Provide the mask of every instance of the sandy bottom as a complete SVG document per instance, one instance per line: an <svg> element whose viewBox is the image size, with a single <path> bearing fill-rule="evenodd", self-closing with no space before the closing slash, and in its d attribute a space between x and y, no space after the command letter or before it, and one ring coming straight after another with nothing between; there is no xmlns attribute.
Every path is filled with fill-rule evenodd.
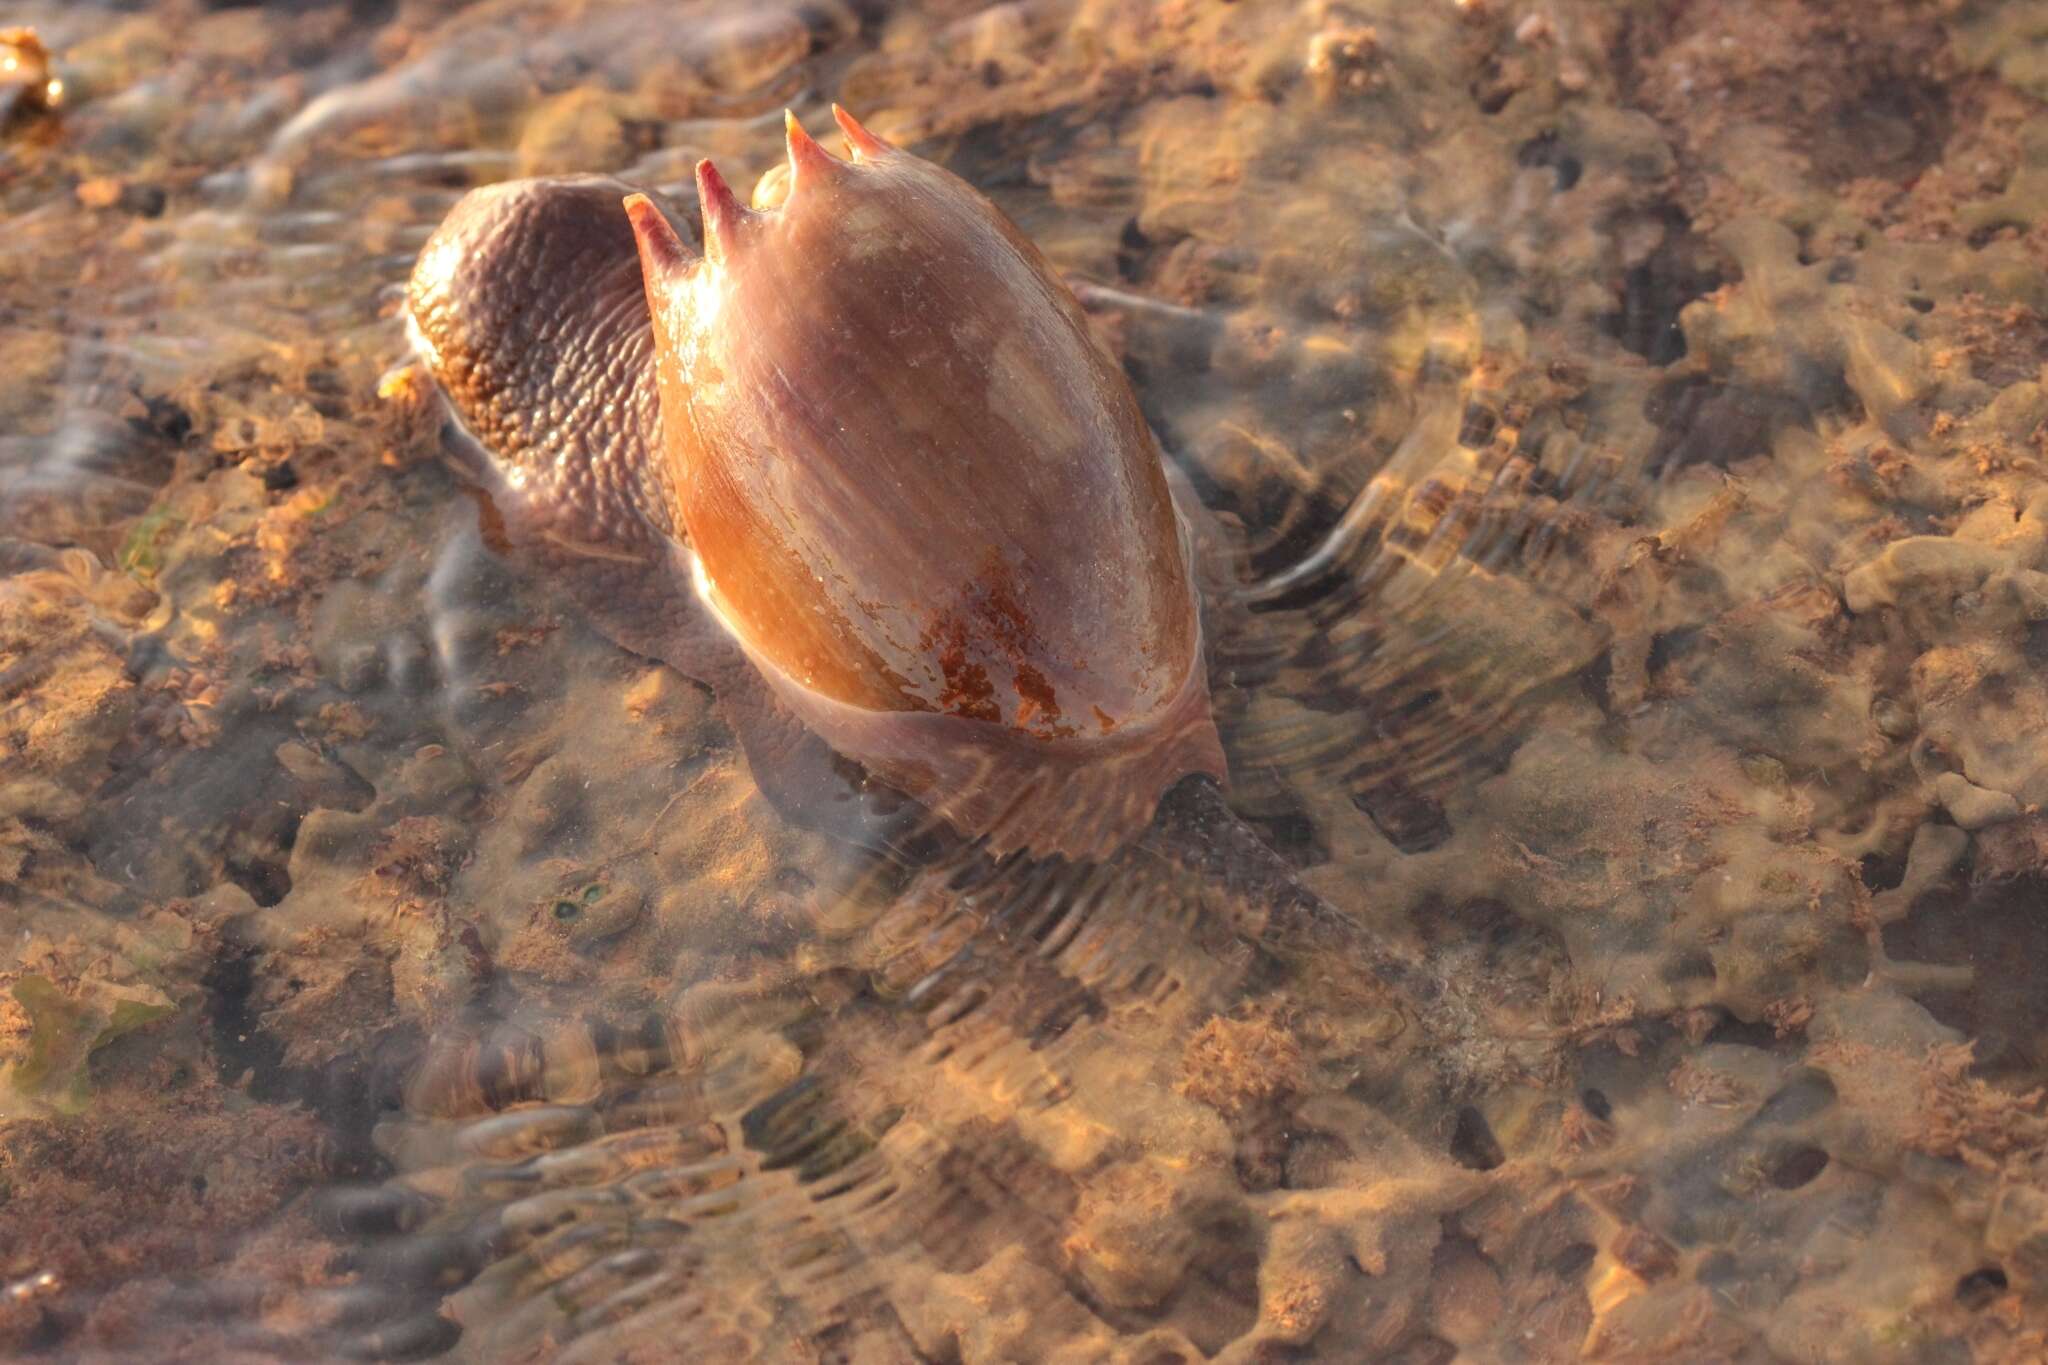
<svg viewBox="0 0 2048 1365"><path fill-rule="evenodd" d="M0 55L0 1355L76 1359L817 1359L873 1361L2040 1361L2048 1344L2048 20L2030 0L1453 0L577 1L27 2ZM1233 542L1211 679L1247 845L1180 827L1099 866L966 870L853 852L788 822L761 795L710 690L611 644L529 567L497 553L402 335L398 290L424 237L467 187L515 175L600 170L677 195L703 154L748 186L778 160L785 105L822 135L831 99L994 196L1074 284L1169 452Z"/></svg>

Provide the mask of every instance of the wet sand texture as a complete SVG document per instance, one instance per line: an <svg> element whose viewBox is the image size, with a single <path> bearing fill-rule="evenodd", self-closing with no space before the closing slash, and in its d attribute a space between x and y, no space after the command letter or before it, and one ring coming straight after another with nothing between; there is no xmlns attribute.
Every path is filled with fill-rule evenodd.
<svg viewBox="0 0 2048 1365"><path fill-rule="evenodd" d="M657 1359L685 1340L708 1358L1009 1361L2036 1360L2048 1353L2048 394L2048 28L2026 0L1445 2L577 3L29 4L0 96L0 1355L94 1360ZM516 175L592 171L679 194L705 154L745 186L779 161L784 106L822 135L832 99L993 196L1073 284L1173 461L1235 544L1234 578L1204 586L1240 611L1210 666L1236 808L1318 896L1415 970L1411 1000L1348 965L1261 943L1242 885L1137 848L1101 868L1012 867L985 882L854 854L786 822L763 797L705 689L608 642L492 537L401 334L398 293L425 236L467 188Z"/></svg>

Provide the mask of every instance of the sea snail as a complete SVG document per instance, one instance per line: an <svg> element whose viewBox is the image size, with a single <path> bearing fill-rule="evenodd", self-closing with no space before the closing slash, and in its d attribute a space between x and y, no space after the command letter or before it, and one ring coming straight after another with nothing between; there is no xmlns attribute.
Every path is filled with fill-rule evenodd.
<svg viewBox="0 0 2048 1365"><path fill-rule="evenodd" d="M835 158L787 118L788 196L776 209L744 208L710 161L697 165L704 252L691 253L652 198L600 177L506 183L470 192L425 246L409 287L409 317L429 367L479 447L475 467L509 543L547 566L614 637L712 685L732 719L763 788L792 806L816 799L817 740L992 848L1099 857L1145 826L1163 791L1187 774L1225 775L1209 700L1192 548L1161 454L1122 371L1094 340L1074 295L994 203L949 172L880 140L835 106L851 159Z"/></svg>

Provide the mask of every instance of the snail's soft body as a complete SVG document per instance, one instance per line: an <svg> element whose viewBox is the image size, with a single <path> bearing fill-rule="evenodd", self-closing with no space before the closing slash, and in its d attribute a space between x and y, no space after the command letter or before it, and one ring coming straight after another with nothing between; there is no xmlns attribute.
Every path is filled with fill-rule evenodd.
<svg viewBox="0 0 2048 1365"><path fill-rule="evenodd" d="M729 702L762 784L800 806L811 797L804 732L994 847L1100 855L1141 829L1176 778L1225 770L1209 702L1192 550L1158 449L1123 373L1094 340L1074 296L993 203L942 169L881 142L842 114L852 160L834 159L789 120L789 184L783 204L761 213L743 208L708 162L698 168L706 250L692 254L650 199L601 178L511 183L472 193L424 249L410 288L410 317L434 375L484 449L482 468L510 539L542 557L616 637L708 682Z"/></svg>

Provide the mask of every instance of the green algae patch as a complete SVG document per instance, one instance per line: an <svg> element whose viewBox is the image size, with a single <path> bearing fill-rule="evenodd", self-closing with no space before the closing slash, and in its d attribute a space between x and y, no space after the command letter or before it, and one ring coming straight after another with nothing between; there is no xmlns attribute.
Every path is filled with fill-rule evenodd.
<svg viewBox="0 0 2048 1365"><path fill-rule="evenodd" d="M145 585L152 584L163 565L163 545L184 523L167 508L157 508L143 515L130 530L117 551L116 563L121 570Z"/></svg>
<svg viewBox="0 0 2048 1365"><path fill-rule="evenodd" d="M13 996L28 1017L30 1026L26 1055L3 1074L12 1093L68 1113L83 1110L91 1092L87 1067L92 1053L126 1034L175 1012L175 1005L128 998L111 999L99 1004L71 998L44 976L27 976L14 983Z"/></svg>

